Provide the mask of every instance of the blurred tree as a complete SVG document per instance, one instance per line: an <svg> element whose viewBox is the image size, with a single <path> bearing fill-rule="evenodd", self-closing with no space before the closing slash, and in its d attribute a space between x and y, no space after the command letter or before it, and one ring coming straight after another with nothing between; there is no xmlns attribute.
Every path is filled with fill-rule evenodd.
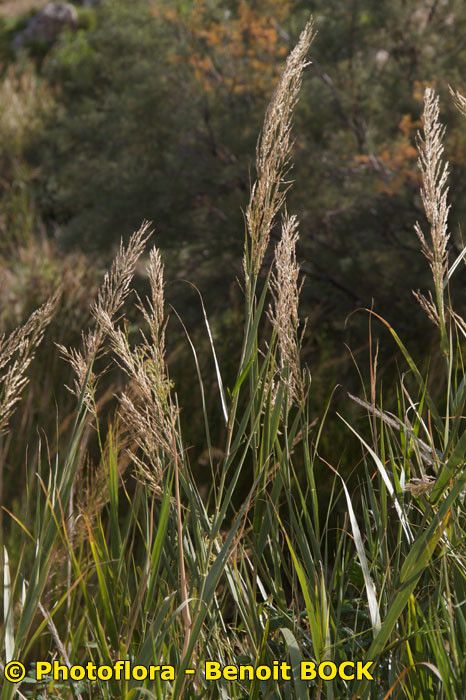
<svg viewBox="0 0 466 700"><path fill-rule="evenodd" d="M2 181L0 223L3 281L21 316L20 289L29 307L62 269L71 277L78 258L61 257L65 248L83 249L91 262L89 280L95 279L93 266L146 218L154 220L158 244L164 248L168 280L190 279L203 291L227 385L242 320L242 296L234 277L242 277L243 211L253 178L254 149L265 107L286 55L310 11L314 14L318 31L297 114L294 178L288 208L299 215L301 236L299 256L307 278L303 292L303 314L311 316L305 349L315 380L313 388L315 405L319 407L330 386L356 376L343 349L345 340L366 367L367 317L352 311L372 304L394 324L413 349L424 349L432 329L417 308L410 289L428 286L429 275L413 231L415 220L423 219L414 146L425 84L435 84L442 97L442 113L449 130L447 149L451 161L455 219L451 220L453 256L462 241L457 223L464 213L464 168L466 141L447 94L448 83L461 88L466 63L464 10L462 0L396 0L386 4L371 0L186 0L104 0L94 9L81 10L78 32L62 36L44 55L32 54L39 76L30 66L23 77L10 67L2 87L5 98L0 113ZM214 376L197 296L189 286L170 283L166 293L194 334L203 370ZM197 389L185 344L170 347L170 359L186 411L188 440L195 444L202 428L202 416L190 415L190 397ZM47 231L57 237L61 252L53 244L47 256L41 243L27 251L27 238L39 231L42 220ZM209 410L218 404L215 379L207 381ZM12 265L10 242L18 247L18 265ZM77 318L82 319L85 298L76 300ZM334 450L341 431L328 432ZM389 357L380 357L380 367L390 368ZM10 33L2 45L9 46Z"/></svg>
<svg viewBox="0 0 466 700"><path fill-rule="evenodd" d="M95 25L63 40L49 55L43 70L59 93L60 109L48 129L46 158L42 157L45 184L44 211L48 220L59 224L64 240L74 245L106 249L146 217L154 220L161 245L171 250L169 260L176 275L196 281L228 320L229 296L225 289L225 269L241 275L242 211L248 196L254 147L264 107L283 59L310 10L315 15L318 33L297 119L295 182L289 203L301 219L301 257L308 275L304 297L316 330L309 350L333 359L340 349L345 316L356 308L373 304L414 340L430 332L420 313L418 327L410 289L427 284L427 270L419 253L412 226L421 216L415 146L424 85L434 83L442 94L444 111L454 146L450 153L457 201L463 194L460 177L465 147L446 98L448 82L459 86L466 62L464 43L465 17L461 0L418 2L396 0L389 4L369 0L296 2L240 0L159 1L139 0L130 4L119 1L104 2L97 8ZM367 333L352 322L354 347L360 346ZM453 255L459 248L456 220L451 221Z"/></svg>
<svg viewBox="0 0 466 700"><path fill-rule="evenodd" d="M45 162L47 216L61 225L66 240L79 245L105 247L131 230L142 217L153 219L164 243L198 248L210 257L231 248L233 234L241 223L240 207L246 198L249 186L248 163L254 150L260 111L251 112L251 106L264 102L270 89L271 78L259 96L253 83L248 92L238 89L225 79L228 91L238 99L227 101L205 66L205 60L194 46L205 40L207 49L215 40L213 28L201 30L199 17L194 12L192 27L186 23L186 14L162 3L152 10L149 3L139 0L129 6L121 2L103 3L97 11L97 25L92 31L80 32L64 41L50 55L44 67L47 76L60 92L60 109L51 123L47 140L47 158ZM268 62L274 75L280 67L275 57ZM255 70L258 80L265 80L261 62ZM235 233L236 250L241 244L241 236Z"/></svg>
<svg viewBox="0 0 466 700"><path fill-rule="evenodd" d="M295 3L291 28L300 24L302 15L311 10L316 16L318 35L314 47L312 68L305 86L297 125L296 180L289 205L297 209L302 223L302 252L309 274L306 290L309 307L328 344L330 333L340 345L344 317L359 306L369 306L371 302L415 344L422 345L431 329L417 312L410 290L428 284L427 266L419 254L413 224L423 217L419 194L415 135L419 125L424 87L433 83L442 96L442 117L449 129L449 157L451 162L455 217L451 219L453 257L461 250L458 223L464 213L464 153L466 144L464 130L454 112L448 92L448 84L461 85L466 59L464 40L466 21L463 2L453 0L438 2L413 2L402 0L389 3L355 0L346 3L316 0L310 3ZM357 349L367 330L357 331L356 320L352 319L347 334L354 328L353 347Z"/></svg>

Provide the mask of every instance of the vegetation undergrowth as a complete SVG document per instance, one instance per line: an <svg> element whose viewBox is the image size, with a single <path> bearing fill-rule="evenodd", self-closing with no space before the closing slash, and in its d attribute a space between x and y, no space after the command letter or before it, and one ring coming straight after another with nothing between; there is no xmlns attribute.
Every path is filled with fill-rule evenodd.
<svg viewBox="0 0 466 700"><path fill-rule="evenodd" d="M423 127L418 143L423 199L428 227L415 225L420 244L432 272L432 293L415 292L421 308L437 328L444 379L432 388L428 368L417 366L397 332L374 310L367 311L371 324L381 324L399 351L400 369L396 407L386 407L377 364L378 348L372 346L368 380L362 379L361 396L348 396L363 408L368 419L355 426L341 416L341 430L360 444L361 458L350 485L320 449L332 403L319 408L321 419L315 423L310 372L299 362L302 331L299 321L300 270L296 257L298 222L285 207L292 144L291 123L314 30L310 22L289 57L265 117L256 152L256 179L245 214L244 280L245 323L237 377L232 386L225 386L206 313L205 326L216 370L221 436L213 435L205 403L206 389L196 349L186 331L199 384L199 411L204 417L209 491L202 491L192 471L182 425L191 419L182 412L166 361L164 273L160 252L153 247L146 259L150 293L144 300L132 292L132 277L151 236L145 223L119 251L92 307L93 327L83 334L80 349L57 348L73 369L76 404L67 449L42 434L34 459L25 446L26 489L15 511L4 513L2 665L16 658L31 666L20 685L4 681L0 697L157 698L221 697L314 698L462 698L466 681L465 427L466 384L464 366L466 324L449 295L451 277L464 271L463 255L451 262L448 253L448 167L444 160L438 98L430 88L425 93ZM57 294L15 331L0 339L0 430L5 434L27 383L27 369L60 301ZM36 660L113 666L120 659L135 665L171 664L177 669L174 680L35 681ZM278 659L291 664L291 680L205 680L201 669L208 658L226 664L272 665ZM347 677L305 682L299 675L300 661L372 661L373 680ZM101 413L101 385L110 365L117 364L127 378L114 417ZM137 344L131 342L124 311L133 298L144 328ZM271 269L263 274L272 228L281 214L281 233ZM333 485L324 509L319 497L324 475ZM247 494L238 501L237 486L247 482ZM453 93L460 111L466 112L463 96ZM98 453L88 447L92 438L98 445Z"/></svg>

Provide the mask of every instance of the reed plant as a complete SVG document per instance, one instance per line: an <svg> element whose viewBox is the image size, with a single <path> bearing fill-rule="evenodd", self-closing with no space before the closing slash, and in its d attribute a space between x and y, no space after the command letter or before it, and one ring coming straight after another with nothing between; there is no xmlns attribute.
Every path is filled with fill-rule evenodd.
<svg viewBox="0 0 466 700"><path fill-rule="evenodd" d="M245 300L244 331L236 379L226 387L207 314L203 314L215 368L222 429L213 435L206 407L206 388L195 345L185 332L199 386L199 411L204 417L209 490L202 490L192 468L183 427L191 418L183 413L164 350L167 329L163 261L156 247L143 257L151 238L147 223L119 251L92 308L93 326L83 334L81 348L58 348L74 371L75 414L67 446L53 451L43 439L21 503L8 512L9 524L3 535L3 577L2 664L18 658L31 667L21 684L2 683L1 698L109 698L463 698L466 679L465 424L466 384L464 366L466 323L450 296L450 279L464 272L463 256L450 262L448 251L448 167L444 161L439 99L431 89L426 92L419 160L427 225L415 228L432 273L432 292L415 292L421 307L437 328L443 376L432 385L428 361L419 367L393 327L372 309L366 312L399 350L400 372L395 404L386 406L374 348L359 396L347 396L361 408L361 420L354 423L334 412L331 397L324 407L313 404L310 370L301 365L300 348L304 326L299 315L301 276L297 255L298 222L285 208L292 143L291 122L315 29L309 23L292 52L267 111L257 150L257 176L245 214L244 285ZM17 332L2 340L0 420L4 431L24 387L29 361L55 306L52 300ZM70 664L114 664L119 658L137 665L172 664L178 669L174 681L35 681L34 662L40 659ZM208 658L226 664L272 665L275 659L291 664L291 680L206 682L201 669ZM363 678L302 681L298 670L302 661L372 661L373 682ZM357 465L336 464L320 447L329 421L336 422L361 451ZM98 410L103 374L115 362L127 377L110 420ZM132 292L133 274L145 259L150 290L146 299ZM135 343L125 322L125 310L132 301L141 315L140 338ZM273 225L282 227L270 270L266 268ZM97 460L87 449L89 431L99 446ZM330 497L322 498L323 482L330 484ZM456 104L464 110L464 98L455 93Z"/></svg>

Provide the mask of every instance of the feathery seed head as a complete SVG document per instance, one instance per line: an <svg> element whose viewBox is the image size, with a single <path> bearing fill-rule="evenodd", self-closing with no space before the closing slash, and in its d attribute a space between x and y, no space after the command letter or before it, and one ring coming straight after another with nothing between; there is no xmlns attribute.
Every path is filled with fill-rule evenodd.
<svg viewBox="0 0 466 700"><path fill-rule="evenodd" d="M285 68L267 109L262 132L259 138L256 151L256 164L257 178L252 190L246 213L246 224L251 243L250 257L245 254L243 264L247 280L257 275L260 269L269 243L271 230L274 219L284 202L287 189L284 179L289 168L292 145L291 130L292 115L298 99L304 68L308 65L306 58L309 48L314 37L314 26L311 20L302 32L297 44L288 57Z"/></svg>
<svg viewBox="0 0 466 700"><path fill-rule="evenodd" d="M282 235L275 251L275 264L271 280L271 286L273 298L273 306L269 311L269 317L277 334L280 366L281 371L287 373L287 382L291 399L301 400L304 392L303 381L300 365L298 333L299 323L299 314L298 310L300 293L299 276L300 269L296 259L296 246L298 239L298 222L295 216L285 216L282 226Z"/></svg>
<svg viewBox="0 0 466 700"><path fill-rule="evenodd" d="M416 232L421 243L422 250L429 262L436 282L442 281L447 270L448 260L447 246L449 238L447 223L449 208L447 201L448 191L447 183L449 171L449 164L443 160L444 149L443 140L445 129L439 120L439 98L432 89L428 88L425 93L424 102L423 125L423 134L418 133L418 148L419 154L418 163L422 176L422 183L421 194L426 216L430 225L430 233L431 241L428 243L419 225L416 225Z"/></svg>

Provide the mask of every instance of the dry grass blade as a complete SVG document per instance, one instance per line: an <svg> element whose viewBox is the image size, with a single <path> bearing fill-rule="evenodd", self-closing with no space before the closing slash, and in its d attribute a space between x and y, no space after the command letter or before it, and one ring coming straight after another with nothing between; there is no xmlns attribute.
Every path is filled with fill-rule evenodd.
<svg viewBox="0 0 466 700"><path fill-rule="evenodd" d="M40 124L41 116L47 112L52 105L52 95L43 82L39 78L31 65L25 65L22 71L15 66L10 64L3 75L0 84L0 126L2 137L6 139L10 148L19 149L23 143L31 137Z"/></svg>
<svg viewBox="0 0 466 700"><path fill-rule="evenodd" d="M246 212L247 229L251 242L250 263L245 255L244 266L247 279L258 274L270 240L270 233L274 218L284 203L286 188L283 184L289 164L292 145L291 130L291 122L294 109L298 99L304 69L308 64L306 59L314 34L313 22L311 20L303 31L296 46L288 57L284 71L267 110L262 133L257 144L256 157L257 178L252 190L250 199Z"/></svg>
<svg viewBox="0 0 466 700"><path fill-rule="evenodd" d="M466 322L461 315L457 313L454 311L452 311L451 314L456 326L462 335L466 338Z"/></svg>
<svg viewBox="0 0 466 700"><path fill-rule="evenodd" d="M432 448L418 437L411 426L406 424L396 416L383 411L370 403L348 392L348 397L357 404L363 407L372 415L382 420L387 425L396 430L402 430L413 439L415 444L419 449L420 456L423 461L430 466L436 464L432 458Z"/></svg>
<svg viewBox="0 0 466 700"><path fill-rule="evenodd" d="M64 645L60 638L57 628L54 622L52 617L46 608L39 602L38 606L40 611L47 623L47 626L55 643L57 649L59 653L68 667L72 667L72 663L69 658L68 654ZM76 696L77 700L83 700L82 695L78 692L76 692Z"/></svg>
<svg viewBox="0 0 466 700"><path fill-rule="evenodd" d="M459 91L454 89L450 87L450 92L453 98L454 103L457 108L461 113L462 115L466 117L466 97L459 92Z"/></svg>

